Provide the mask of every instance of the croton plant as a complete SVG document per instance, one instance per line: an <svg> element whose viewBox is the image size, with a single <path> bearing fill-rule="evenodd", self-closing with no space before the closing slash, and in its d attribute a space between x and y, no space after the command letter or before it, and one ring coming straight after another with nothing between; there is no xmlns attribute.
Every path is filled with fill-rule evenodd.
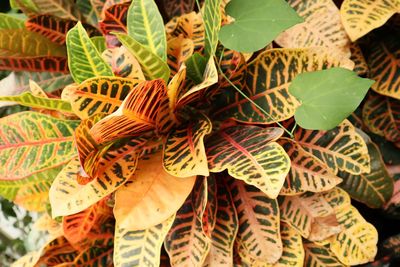
<svg viewBox="0 0 400 267"><path fill-rule="evenodd" d="M394 174L400 170L382 158L380 145L374 143L378 135L398 146L400 139L400 39L396 28L400 20L395 16L387 22L400 8L399 0L287 0L131 0L12 0L11 5L25 14L17 16L0 14L0 69L11 72L0 84L2 105L20 104L29 110L0 118L0 195L29 210L42 213L36 226L47 233L48 241L42 248L19 259L13 266L292 266L334 267L363 264L374 260L377 253L378 234L374 226L366 221L352 204L351 199L396 215L396 209L400 204L399 183L394 187ZM390 250L400 239L395 237L384 244ZM394 253L383 258L386 262Z"/></svg>

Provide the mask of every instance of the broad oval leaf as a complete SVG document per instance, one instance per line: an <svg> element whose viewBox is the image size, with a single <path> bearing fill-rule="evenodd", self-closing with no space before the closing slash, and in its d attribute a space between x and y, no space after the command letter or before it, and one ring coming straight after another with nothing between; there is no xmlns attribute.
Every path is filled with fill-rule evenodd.
<svg viewBox="0 0 400 267"><path fill-rule="evenodd" d="M141 66L143 73L147 79L151 80L161 78L165 80L163 81L168 81L170 71L168 66L166 62L165 62L159 57L150 50L129 36L125 34L119 33L114 33L117 37L120 42L127 48L129 52L133 54Z"/></svg>
<svg viewBox="0 0 400 267"><path fill-rule="evenodd" d="M400 5L399 1L395 0L344 0L341 6L341 10L340 11L343 25L352 41L356 40L363 36L372 30L381 26L393 15L400 10Z"/></svg>
<svg viewBox="0 0 400 267"><path fill-rule="evenodd" d="M123 46L119 47L108 49L103 52L102 56L111 67L115 75L121 77L144 81L145 78L140 65L136 58Z"/></svg>
<svg viewBox="0 0 400 267"><path fill-rule="evenodd" d="M132 0L131 4L128 11L127 22L127 28L129 36L142 45L147 48L165 62L167 58L166 47L167 49L166 36L163 20L158 10L156 3L152 0Z"/></svg>
<svg viewBox="0 0 400 267"><path fill-rule="evenodd" d="M330 251L329 246L325 246L310 242L304 242L304 245L303 243L305 253L304 266L311 267L311 266L316 267L346 267L346 265L345 265L339 261L337 257Z"/></svg>
<svg viewBox="0 0 400 267"><path fill-rule="evenodd" d="M268 124L287 119L293 116L299 104L295 97L289 94L288 88L292 80L300 73L314 71L334 67L343 67L352 69L355 64L348 59L339 57L332 57L325 48L309 48L305 49L276 49L268 50L259 55L256 59L247 66L246 82L242 92L266 112L263 112L256 106L238 92L229 88L218 97L215 104L216 108L215 116L220 119L225 119L232 118L238 121L256 123L263 123Z"/></svg>
<svg viewBox="0 0 400 267"><path fill-rule="evenodd" d="M199 121L190 123L186 126L180 129L174 129L168 133L164 144L163 163L164 169L171 175L182 178L196 175L209 176L207 157L204 145L204 137L211 132L212 127L211 123L207 117L201 116Z"/></svg>
<svg viewBox="0 0 400 267"><path fill-rule="evenodd" d="M73 140L73 134L74 130L78 125L78 121L72 121L60 120L40 113L32 112L21 112L0 119L0 131L2 135L0 139L0 160L2 167L0 170L0 179L7 180L16 180L31 176L31 175L63 164L67 162L76 155L76 152Z"/></svg>
<svg viewBox="0 0 400 267"><path fill-rule="evenodd" d="M291 169L280 192L280 195L295 195L309 191L310 192L321 192L331 189L341 182L342 180L330 171L325 164L312 154L306 151L298 143L286 138L281 138L278 142L286 151L291 160Z"/></svg>
<svg viewBox="0 0 400 267"><path fill-rule="evenodd" d="M253 185L272 198L276 198L280 191L290 168L290 160L283 148L273 141L280 137L283 133L283 130L274 127L264 129L256 126L234 126L222 130L209 137L206 142L206 150L210 172L220 172L226 169L232 177L242 180L251 185Z"/></svg>
<svg viewBox="0 0 400 267"><path fill-rule="evenodd" d="M336 6L333 0L311 0L307 1L297 0L289 0L288 2L297 13L300 16L304 19L304 22L296 25L288 29L278 36L275 40L281 47L291 48L306 47L316 47L318 46L329 47L331 53L338 53L346 56L350 56L350 41L342 24L339 10Z"/></svg>
<svg viewBox="0 0 400 267"><path fill-rule="evenodd" d="M362 137L357 133L355 127L348 121L346 120L337 127L329 131L314 131L298 128L294 133L295 140L307 151L311 153L325 163L328 168L335 174L340 170L348 172L352 174L358 174L370 172L370 161L367 146Z"/></svg>
<svg viewBox="0 0 400 267"><path fill-rule="evenodd" d="M163 169L162 162L162 153L158 152L149 156L149 158L144 158L139 161L137 170L123 187L120 188L115 194L115 198L114 215L118 223L119 227L129 229L133 231L137 230L141 230L161 223L176 213L192 190L196 177L192 176L184 179L177 178L169 174Z"/></svg>
<svg viewBox="0 0 400 267"><path fill-rule="evenodd" d="M80 22L78 22L77 25L68 32L66 41L68 54L68 63L70 70L72 76L75 82L80 83L87 79L92 78L98 76L113 76L113 73L109 65L104 61L91 40Z"/></svg>
<svg viewBox="0 0 400 267"><path fill-rule="evenodd" d="M370 142L368 145L368 150L371 161L371 170L369 173L365 173L358 175L354 175L344 172L339 172L339 176L344 180L339 186L344 189L356 200L363 203L372 208L380 208L389 200L393 192L393 180L387 171L379 149L376 144Z"/></svg>
<svg viewBox="0 0 400 267"><path fill-rule="evenodd" d="M400 100L389 97L376 94L370 94L365 103L363 107L362 114L363 120L367 128L372 132L381 136L385 137L385 139L392 142L396 142L400 141Z"/></svg>
<svg viewBox="0 0 400 267"><path fill-rule="evenodd" d="M103 158L112 160L106 161L107 165L104 171L88 183L84 185L79 184L77 180L77 175L81 173L81 165L79 159L76 157L62 170L53 183L50 189L49 196L52 207L52 217L63 216L77 213L87 208L100 200L109 194L113 192L127 181L135 171L140 152L140 148L144 145L145 140L138 138L129 140L121 146L117 146L105 153Z"/></svg>
<svg viewBox="0 0 400 267"><path fill-rule="evenodd" d="M78 85L67 86L62 93L62 99L71 103L72 109L76 115L78 115L82 120L87 119L91 116L100 113L105 113L109 114L116 111L120 106L126 97L139 82L138 80L115 77L97 77L88 79Z"/></svg>
<svg viewBox="0 0 400 267"><path fill-rule="evenodd" d="M271 0L267 1L261 0L244 1L238 0L231 0L226 6L226 14L234 18L234 22L230 24L223 26L219 34L219 39L225 47L242 52L254 52L264 47L272 41L278 34L294 25L303 21L289 5L284 0Z"/></svg>
<svg viewBox="0 0 400 267"><path fill-rule="evenodd" d="M160 266L161 247L162 247L164 240L173 223L176 215L174 214L156 225L136 230L130 229L129 227L125 228L119 225L117 220L117 224L115 232L114 259L114 264L116 267L129 266L133 267L135 266L139 267L144 266Z"/></svg>
<svg viewBox="0 0 400 267"><path fill-rule="evenodd" d="M246 253L259 260L269 263L274 263L279 260L282 254L282 244L280 236L280 225L279 206L277 200L271 199L257 188L235 179L231 178L228 182L230 190L236 209L238 215L239 225L236 241L242 245Z"/></svg>
<svg viewBox="0 0 400 267"><path fill-rule="evenodd" d="M358 107L365 96L368 90L375 81L359 77L356 73L344 68L333 68L329 69L312 72L302 73L296 76L289 86L289 93L298 99L301 104L296 110L295 115L295 120L302 128L309 129L329 130L337 126L345 119Z"/></svg>

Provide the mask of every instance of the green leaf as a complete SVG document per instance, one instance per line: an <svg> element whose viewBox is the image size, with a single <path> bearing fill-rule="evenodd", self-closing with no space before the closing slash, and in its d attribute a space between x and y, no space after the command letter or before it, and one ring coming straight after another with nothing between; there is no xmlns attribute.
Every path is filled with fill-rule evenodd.
<svg viewBox="0 0 400 267"><path fill-rule="evenodd" d="M215 53L216 47L218 43L218 35L220 30L221 24L221 9L220 11L221 0L205 0L203 17L205 29L205 53L206 57L213 56Z"/></svg>
<svg viewBox="0 0 400 267"><path fill-rule="evenodd" d="M197 84L200 84L203 80L203 74L207 64L207 60L205 57L198 53L194 53L193 55L186 60L185 65L186 63L187 74L188 78L194 81L196 85Z"/></svg>
<svg viewBox="0 0 400 267"><path fill-rule="evenodd" d="M295 113L295 118L297 122L301 127L306 129L329 130L337 126L356 109L363 99L370 87L375 82L372 80L358 77L356 73L343 68L332 68L330 69L300 74L294 79L289 87L289 92L299 100L301 104L297 109Z"/></svg>
<svg viewBox="0 0 400 267"><path fill-rule="evenodd" d="M104 52L107 49L106 42L105 38L102 36L95 36L90 38L97 50L100 54Z"/></svg>
<svg viewBox="0 0 400 267"><path fill-rule="evenodd" d="M68 60L68 65L72 76L75 82L80 83L89 78L100 76L114 76L111 68L103 59L93 43L90 39L88 35L80 22L78 22L77 25L68 32L66 44L67 44Z"/></svg>
<svg viewBox="0 0 400 267"><path fill-rule="evenodd" d="M51 110L55 110L65 112L72 112L72 108L69 102L59 99L53 98L39 97L34 95L30 92L25 92L21 94L14 96L0 96L0 101L10 101L15 102L21 105L36 108L42 108Z"/></svg>
<svg viewBox="0 0 400 267"><path fill-rule="evenodd" d="M166 47L167 49L166 35L163 20L161 15L154 0L133 0L129 8L127 18L127 25L128 35L157 55L166 63L167 55Z"/></svg>
<svg viewBox="0 0 400 267"><path fill-rule="evenodd" d="M148 80L152 80L160 78L164 79L167 83L170 71L168 66L166 62L165 62L158 56L134 39L128 35L121 33L112 33L117 36L118 40L127 48L129 52L133 54L141 66L143 73Z"/></svg>
<svg viewBox="0 0 400 267"><path fill-rule="evenodd" d="M1 13L0 14L0 29L21 29L25 28L25 22L21 19L11 16Z"/></svg>
<svg viewBox="0 0 400 267"><path fill-rule="evenodd" d="M250 1L236 0L231 0L226 7L226 14L234 18L234 22L221 28L219 35L219 40L228 48L242 52L254 52L264 47L274 39L278 34L296 24L304 21L284 0L254 0Z"/></svg>

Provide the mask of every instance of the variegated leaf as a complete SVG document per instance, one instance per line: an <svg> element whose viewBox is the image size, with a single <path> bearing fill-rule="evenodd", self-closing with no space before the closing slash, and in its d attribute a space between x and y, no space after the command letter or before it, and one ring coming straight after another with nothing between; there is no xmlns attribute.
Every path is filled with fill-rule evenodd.
<svg viewBox="0 0 400 267"><path fill-rule="evenodd" d="M107 8L104 6L104 12L103 19L99 22L99 26L104 35L105 35L108 47L117 47L119 43L116 37L110 34L112 32L118 32L127 33L127 16L130 3L124 3L115 4Z"/></svg>
<svg viewBox="0 0 400 267"><path fill-rule="evenodd" d="M400 2L397 0L344 0L341 6L341 10L340 11L343 25L352 41L356 40L363 36L372 30L381 26L388 20L391 16L400 11Z"/></svg>
<svg viewBox="0 0 400 267"><path fill-rule="evenodd" d="M73 131L78 125L78 121L72 121L60 120L40 113L32 112L23 112L4 117L0 119L0 130L1 134L0 143L0 163L2 167L0 169L0 179L5 180L16 180L28 177L33 174L59 166L67 162L77 154L73 142Z"/></svg>
<svg viewBox="0 0 400 267"><path fill-rule="evenodd" d="M76 256L72 262L67 262L57 265L57 267L73 267L80 266L84 267L95 266L113 266L113 247L107 246L109 247L100 247L94 246L85 249Z"/></svg>
<svg viewBox="0 0 400 267"><path fill-rule="evenodd" d="M210 249L211 239L203 232L203 227L202 218L206 207L207 199L207 179L203 177L198 177L192 192L187 198L182 206L178 211L174 222L169 232L166 237L165 243L165 248L169 255L172 266L186 266L201 267Z"/></svg>
<svg viewBox="0 0 400 267"><path fill-rule="evenodd" d="M109 194L113 192L127 181L135 171L141 146L146 142L142 139L137 138L130 140L121 146L117 146L111 149L104 154L104 159L109 159L106 166L103 166L104 171L88 183L83 185L79 184L77 180L77 175L81 173L81 167L79 159L75 158L62 170L53 183L49 191L50 202L53 208L52 213L53 217L73 214L82 211L100 200Z"/></svg>
<svg viewBox="0 0 400 267"><path fill-rule="evenodd" d="M87 119L91 116L100 113L105 113L109 114L116 111L119 108L123 101L127 96L139 82L138 80L115 77L97 77L88 79L78 85L67 86L62 93L62 99L71 102L73 112L83 120Z"/></svg>
<svg viewBox="0 0 400 267"><path fill-rule="evenodd" d="M151 80L161 78L165 80L163 81L168 81L170 71L168 66L166 62L165 62L159 57L150 50L131 37L125 34L119 33L114 33L117 37L120 42L126 47L129 52L133 54L141 66L143 73L147 79Z"/></svg>
<svg viewBox="0 0 400 267"><path fill-rule="evenodd" d="M319 241L327 238L340 232L342 229L338 223L334 210L324 198L322 195L316 194L310 195L304 194L300 196L285 196L281 201L280 208L282 221L286 222L304 237L312 241Z"/></svg>
<svg viewBox="0 0 400 267"><path fill-rule="evenodd" d="M111 67L115 75L121 77L144 81L145 79L144 75L142 71L139 63L136 59L124 46L108 49L103 52L102 56Z"/></svg>
<svg viewBox="0 0 400 267"><path fill-rule="evenodd" d="M152 0L132 0L131 4L128 11L127 26L129 36L148 49L160 58L165 62L167 58L166 47L167 49L166 36L163 20L158 10L156 3Z"/></svg>
<svg viewBox="0 0 400 267"><path fill-rule="evenodd" d="M104 61L91 40L80 22L78 22L77 25L68 32L66 41L68 54L68 63L70 70L72 76L75 82L80 83L87 79L99 76L113 76L113 73L109 65Z"/></svg>
<svg viewBox="0 0 400 267"><path fill-rule="evenodd" d="M204 145L204 138L207 134L211 133L212 127L211 123L207 117L201 116L197 122L191 122L187 125L179 129L173 129L168 135L164 144L163 163L164 169L171 175L182 178L197 175L208 176L209 174L206 151Z"/></svg>
<svg viewBox="0 0 400 267"><path fill-rule="evenodd" d="M381 154L377 145L371 142L368 145L368 150L371 160L371 172L358 175L353 175L346 172L339 172L339 177L343 178L343 182L339 186L344 189L356 200L363 203L372 208L380 208L389 200L393 192L393 180L387 171Z"/></svg>
<svg viewBox="0 0 400 267"><path fill-rule="evenodd" d="M369 68L367 64L366 60L361 49L357 43L353 43L351 44L350 45L351 56L350 58L355 64L354 70L357 74L361 76L365 75L369 73Z"/></svg>
<svg viewBox="0 0 400 267"><path fill-rule="evenodd" d="M339 10L336 6L333 0L313 0L309 1L297 0L289 0L288 2L291 6L304 20L304 22L294 26L282 33L275 41L282 47L290 48L307 47L316 47L320 46L329 48L332 54L341 54L345 56L350 56L350 41L342 24Z"/></svg>
<svg viewBox="0 0 400 267"><path fill-rule="evenodd" d="M157 116L160 111L164 99L167 99L167 95L165 83L160 79L156 80L139 83L127 96L118 110L104 118L97 123L90 129L90 133L98 144L124 137L131 136L136 136L148 131L153 130L156 126L156 122Z"/></svg>
<svg viewBox="0 0 400 267"><path fill-rule="evenodd" d="M251 185L253 185L272 198L276 198L282 187L290 168L290 160L283 148L273 141L280 137L284 133L281 129L272 127L264 129L256 126L232 126L216 133L207 139L206 144L206 150L210 172L220 172L226 169L232 177L242 180Z"/></svg>
<svg viewBox="0 0 400 267"><path fill-rule="evenodd" d="M196 1L194 0L162 0L158 2L162 2L161 6L163 11L168 19L172 19L174 17L179 17L185 14L189 13L194 10L195 5Z"/></svg>
<svg viewBox="0 0 400 267"><path fill-rule="evenodd" d="M79 253L77 249L76 249L69 243L65 237L60 236L52 240L51 240L41 248L41 255L38 261L35 266L54 266L66 262L70 262L74 260Z"/></svg>
<svg viewBox="0 0 400 267"><path fill-rule="evenodd" d="M12 263L10 267L30 267L35 265L39 259L41 254L41 251L32 251L30 252L29 252L20 258L16 261Z"/></svg>
<svg viewBox="0 0 400 267"><path fill-rule="evenodd" d="M74 1L70 0L32 0L32 2L36 5L37 9L61 18L76 20L79 18L79 14L77 14L77 11L74 6Z"/></svg>
<svg viewBox="0 0 400 267"><path fill-rule="evenodd" d="M282 254L282 244L280 236L280 227L279 206L277 200L271 199L258 189L239 180L231 178L227 181L238 216L239 226L236 241L242 245L246 254L258 260L269 263L274 263L279 260Z"/></svg>
<svg viewBox="0 0 400 267"><path fill-rule="evenodd" d="M339 261L335 255L331 252L328 246L324 246L320 245L310 242L304 242L303 246L304 246L305 255L304 266L307 267L346 267L346 265L345 265Z"/></svg>
<svg viewBox="0 0 400 267"><path fill-rule="evenodd" d="M338 187L336 187L326 192L322 193L321 193L325 199L329 204L335 211L336 213L343 208L350 206L351 202L350 197L347 192L346 192L342 189Z"/></svg>
<svg viewBox="0 0 400 267"><path fill-rule="evenodd" d="M184 38L181 36L177 37L175 37L168 40L167 47L167 62L171 71L170 75L171 79L179 70L181 66L193 53L194 49L194 45L192 40L187 38Z"/></svg>
<svg viewBox="0 0 400 267"><path fill-rule="evenodd" d="M221 3L221 0L205 0L204 4L204 8L202 16L204 21L205 35L205 47L204 52L206 57L212 57L215 55L215 51L218 43L218 36L221 25L221 11L220 7Z"/></svg>
<svg viewBox="0 0 400 267"><path fill-rule="evenodd" d="M23 19L18 18L14 16L8 15L4 13L1 13L0 16L0 28L1 30L8 29L21 29L25 27L25 23Z"/></svg>
<svg viewBox="0 0 400 267"><path fill-rule="evenodd" d="M280 192L281 195L295 195L309 191L310 192L319 192L331 189L341 182L342 180L330 171L325 164L312 154L306 151L298 144L290 139L282 138L278 142L286 151L291 160L291 169Z"/></svg>
<svg viewBox="0 0 400 267"><path fill-rule="evenodd" d="M115 232L114 266L119 267L128 266L132 267L151 266L160 266L161 246L163 245L164 239L173 224L175 217L175 213L165 220L153 226L147 227L143 229L133 230L129 228L129 225L125 228L119 225L117 220L117 224Z"/></svg>
<svg viewBox="0 0 400 267"><path fill-rule="evenodd" d="M367 128L372 132L381 136L385 137L385 139L392 142L396 142L400 141L400 100L396 99L386 96L375 94L370 94L365 103L363 107L363 115L362 113L363 120Z"/></svg>
<svg viewBox="0 0 400 267"><path fill-rule="evenodd" d="M240 121L248 123L263 123L268 124L287 119L293 116L297 107L299 106L299 102L288 92L288 88L292 79L300 73L313 71L335 67L342 67L352 69L354 65L348 58L332 57L327 49L323 48L305 48L303 49L276 49L268 50L262 53L252 62L247 67L246 84L242 91L249 97L245 98L238 92L229 88L217 98L215 117L219 119L227 119L231 118ZM248 100L249 98L259 106L256 106ZM264 112L258 108L263 108Z"/></svg>
<svg viewBox="0 0 400 267"><path fill-rule="evenodd" d="M294 134L295 140L307 151L311 153L325 163L328 168L335 174L340 170L348 172L352 174L359 174L370 171L370 161L367 146L362 137L357 133L355 127L348 121L346 120L335 128L328 131L315 131L298 128L297 129Z"/></svg>
<svg viewBox="0 0 400 267"><path fill-rule="evenodd" d="M117 221L119 227L128 229L132 231L137 230L141 230L161 223L173 215L180 208L191 191L197 177L193 176L183 179L178 178L169 174L163 169L162 162L162 152L160 151L155 154L146 156L139 161L137 170L128 181L125 185L120 188L115 194L115 198L114 215Z"/></svg>

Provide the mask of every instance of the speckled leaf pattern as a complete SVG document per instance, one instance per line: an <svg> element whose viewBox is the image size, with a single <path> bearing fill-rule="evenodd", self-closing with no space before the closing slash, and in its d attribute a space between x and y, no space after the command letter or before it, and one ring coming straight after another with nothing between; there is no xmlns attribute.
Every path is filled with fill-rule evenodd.
<svg viewBox="0 0 400 267"><path fill-rule="evenodd" d="M317 157L306 151L297 143L287 138L282 138L277 142L285 149L291 160L291 169L280 192L281 195L295 195L309 191L310 192L319 192L331 189L341 182L342 180L331 172L324 163L320 161Z"/></svg>
<svg viewBox="0 0 400 267"><path fill-rule="evenodd" d="M333 57L329 55L329 51L323 48L307 48L302 49L276 49L268 50L262 53L252 62L247 67L246 84L243 91L249 98L266 111L266 114L260 110L249 101L234 90L230 90L223 95L216 104L219 108L214 115L222 119L232 118L236 120L248 123L263 123L268 124L287 119L293 116L296 109L299 105L298 101L288 92L288 88L292 79L300 73L313 71L335 67L342 67L352 69L355 64L348 59L339 57Z"/></svg>
<svg viewBox="0 0 400 267"><path fill-rule="evenodd" d="M325 239L340 232L342 229L339 225L334 210L324 198L322 195L314 194L315 195L285 196L282 200L280 205L281 219L292 227L305 238L314 241L320 241Z"/></svg>
<svg viewBox="0 0 400 267"><path fill-rule="evenodd" d="M0 163L2 167L0 169L0 179L5 180L16 180L25 178L37 173L63 164L67 162L76 155L76 150L73 141L73 131L78 125L78 121L72 121L60 120L40 113L32 112L23 112L4 117L0 119L0 130L1 134L0 143ZM21 156L25 160L20 160Z"/></svg>
<svg viewBox="0 0 400 267"><path fill-rule="evenodd" d="M335 174L340 170L348 172L352 174L359 174L370 171L370 161L367 146L362 137L357 133L355 127L348 121L346 120L334 129L327 131L312 131L299 128L294 132L295 139L305 150L311 153L325 163L331 171Z"/></svg>
<svg viewBox="0 0 400 267"><path fill-rule="evenodd" d="M274 263L282 256L282 244L280 236L280 221L278 201L270 198L255 187L247 184L242 181L234 179L230 179L228 183L230 190L238 216L239 226L236 241L242 245L245 253L254 258L269 263Z"/></svg>
<svg viewBox="0 0 400 267"><path fill-rule="evenodd" d="M304 266L307 267L344 267L347 266L340 262L330 250L329 247L320 245L310 242L306 242L302 245L304 246L305 255Z"/></svg>
<svg viewBox="0 0 400 267"><path fill-rule="evenodd" d="M316 47L320 46L329 48L332 53L337 53L346 56L350 56L350 48L349 50L350 41L342 24L339 10L336 6L333 0L313 0L309 1L297 0L289 0L288 2L291 6L304 20L304 22L296 25L282 33L275 41L281 46L289 48L308 47ZM324 18L329 17L329 20Z"/></svg>
<svg viewBox="0 0 400 267"><path fill-rule="evenodd" d="M363 107L363 120L367 128L372 132L381 136L385 137L385 139L392 142L396 142L400 141L400 100L396 99L386 96L375 94L370 94L365 103Z"/></svg>
<svg viewBox="0 0 400 267"><path fill-rule="evenodd" d="M118 223L119 227L134 230L141 230L161 223L176 213L185 201L187 197L190 193L196 180L196 176L181 178L175 177L169 174L163 169L162 162L162 152L160 151L140 159L137 170L125 185L120 188L115 194L115 198L114 215Z"/></svg>
<svg viewBox="0 0 400 267"><path fill-rule="evenodd" d="M235 178L242 180L249 184L257 187L271 198L276 198L285 180L290 168L290 159L282 147L273 141L280 137L284 133L281 129L272 127L264 129L256 126L234 126L222 130L216 133L209 138L206 143L206 150L210 172L221 172L227 169L230 175Z"/></svg>
<svg viewBox="0 0 400 267"><path fill-rule="evenodd" d="M175 37L168 40L167 46L167 62L171 71L171 77L175 75L179 70L182 64L193 54L194 48L194 44L192 40L187 38L184 38L180 36L181 37Z"/></svg>
<svg viewBox="0 0 400 267"><path fill-rule="evenodd" d="M387 171L386 167L379 149L377 145L371 142L372 143L368 143L368 150L371 160L371 173L364 173L360 175L354 175L344 172L339 172L339 176L343 178L343 182L339 185L351 195L351 197L373 208L380 208L389 200L393 192L393 180Z"/></svg>
<svg viewBox="0 0 400 267"><path fill-rule="evenodd" d="M165 62L167 58L166 47L167 49L166 36L163 20L156 4L153 0L133 0L129 8L127 18L127 28L129 36L136 40L138 42L160 58Z"/></svg>
<svg viewBox="0 0 400 267"><path fill-rule="evenodd" d="M144 75L142 71L139 63L136 59L124 46L108 49L103 52L102 56L111 67L113 71L116 76L144 81L145 79Z"/></svg>
<svg viewBox="0 0 400 267"><path fill-rule="evenodd" d="M372 30L381 26L393 15L400 10L400 2L397 0L344 0L341 6L341 10L340 11L343 25L352 41L354 41L365 35Z"/></svg>
<svg viewBox="0 0 400 267"><path fill-rule="evenodd" d="M181 129L173 129L168 135L164 144L163 165L166 171L170 174L177 177L187 177L195 175L199 175L208 176L209 174L207 158L204 145L204 137L211 132L212 126L208 118L202 116L199 121L190 123Z"/></svg>
<svg viewBox="0 0 400 267"><path fill-rule="evenodd" d="M84 82L78 85L70 85L65 88L62 93L62 99L71 103L72 108L75 114L79 116L82 119L87 119L91 116L100 113L104 113L109 114L116 111L119 108L123 101L129 93L139 82L138 80L115 77L95 77L84 81Z"/></svg>
<svg viewBox="0 0 400 267"><path fill-rule="evenodd" d="M156 225L144 229L132 230L128 227L124 228L117 224L115 232L114 267L120 267L129 266L133 267L150 266L160 266L160 262L161 246L163 245L164 239L173 224L176 215L174 214L164 221Z"/></svg>
<svg viewBox="0 0 400 267"><path fill-rule="evenodd" d="M68 32L66 41L68 54L68 63L70 70L72 76L75 82L80 83L87 79L92 78L98 76L113 76L113 73L110 67L103 59L86 32L81 23L79 23Z"/></svg>

